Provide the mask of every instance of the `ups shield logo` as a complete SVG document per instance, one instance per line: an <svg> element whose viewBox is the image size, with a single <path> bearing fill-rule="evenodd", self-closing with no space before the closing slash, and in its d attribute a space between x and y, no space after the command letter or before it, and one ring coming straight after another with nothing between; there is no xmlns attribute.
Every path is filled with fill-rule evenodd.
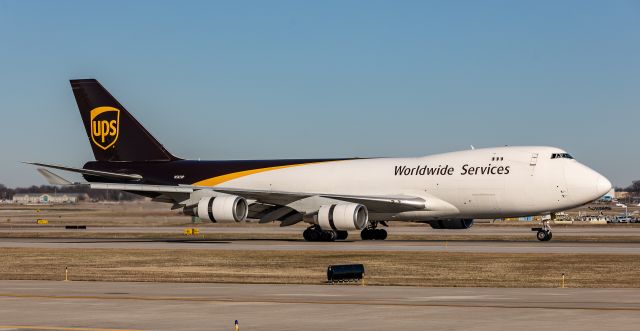
<svg viewBox="0 0 640 331"><path fill-rule="evenodd" d="M104 150L106 150L114 145L118 139L120 110L112 107L97 107L90 111L91 125L91 137L94 144Z"/></svg>

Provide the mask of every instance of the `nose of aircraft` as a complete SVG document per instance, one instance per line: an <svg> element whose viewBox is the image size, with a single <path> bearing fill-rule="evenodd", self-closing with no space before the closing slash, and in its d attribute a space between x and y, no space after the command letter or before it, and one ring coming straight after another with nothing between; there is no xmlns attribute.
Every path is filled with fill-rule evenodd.
<svg viewBox="0 0 640 331"><path fill-rule="evenodd" d="M612 188L613 187L611 182L605 177L599 174L598 173L599 176L597 186L597 191L599 195L599 197L601 197L608 193Z"/></svg>
<svg viewBox="0 0 640 331"><path fill-rule="evenodd" d="M569 194L578 203L586 203L597 199L605 195L611 190L612 186L611 182L605 177L597 172L577 162L571 162L565 166L565 177Z"/></svg>

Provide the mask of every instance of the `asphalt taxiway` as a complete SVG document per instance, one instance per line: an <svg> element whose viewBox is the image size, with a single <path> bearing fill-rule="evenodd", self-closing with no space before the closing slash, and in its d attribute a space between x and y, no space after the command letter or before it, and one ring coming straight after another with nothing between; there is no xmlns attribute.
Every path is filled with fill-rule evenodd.
<svg viewBox="0 0 640 331"><path fill-rule="evenodd" d="M465 252L488 253L563 253L586 254L640 254L640 243L595 243L573 242L540 242L536 241L526 242L480 241L432 241L426 240L398 241L394 240L376 241L363 241L359 240L330 242L306 242L302 240L215 240L193 239L70 239L48 238L0 238L0 248L62 248L85 249L91 248L110 249L186 249L207 250L300 251L368 251L423 252Z"/></svg>
<svg viewBox="0 0 640 331"><path fill-rule="evenodd" d="M636 330L640 320L640 289L588 289L450 288L372 287L341 285L259 285L233 284L141 283L20 281L0 281L0 330L221 330L233 330L233 322L238 319L241 330L424 330L432 329L503 330L554 329L573 330Z"/></svg>
<svg viewBox="0 0 640 331"><path fill-rule="evenodd" d="M425 235L424 239L406 240L360 241L358 232L351 232L348 240L329 243L321 242L304 242L300 234L304 227L281 228L268 226L228 226L218 227L204 226L200 227L200 234L218 233L223 234L252 234L258 237L262 234L287 234L296 239L287 240L279 239L262 240L258 239L244 240L206 239L195 237L180 237L184 227L97 227L91 226L86 230L66 230L62 227L48 226L43 227L35 226L0 227L0 232L21 234L27 238L17 238L10 235L0 239L0 248L69 248L84 249L88 248L149 249L259 250L297 251L301 250L332 251L379 251L460 252L497 253L560 253L591 254L640 254L640 242L625 242L627 238L640 236L640 227L623 227L558 226L554 228L555 239L563 237L563 241L538 242L535 238L535 233L523 226L480 226L465 230L433 230L420 226L409 226L391 227L387 229L390 235ZM180 239L110 239L119 234L124 238L137 234L165 234L178 237ZM588 242L577 240L579 236L594 238L609 236L619 238L619 242ZM77 233L82 238L60 238L59 233ZM498 234L503 240L481 240L473 239ZM531 241L521 241L523 236L531 236ZM457 236L457 240L447 240L447 236ZM430 239L429 234L437 235L438 240ZM468 241L460 240L460 235L467 237ZM520 239L510 241L510 237ZM31 239L29 234L36 232Z"/></svg>

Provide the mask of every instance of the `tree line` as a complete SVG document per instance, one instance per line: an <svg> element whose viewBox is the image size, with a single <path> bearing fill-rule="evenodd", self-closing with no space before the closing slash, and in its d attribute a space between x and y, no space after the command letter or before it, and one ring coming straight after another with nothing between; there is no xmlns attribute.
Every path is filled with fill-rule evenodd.
<svg viewBox="0 0 640 331"><path fill-rule="evenodd" d="M43 185L37 186L33 185L28 187L9 188L2 184L0 184L0 199L5 200L11 200L15 194L42 194L46 193L77 194L86 194L90 200L103 201L129 201L139 199L143 198L133 194L115 190L93 190L86 186L82 185L74 186L59 186ZM81 200L84 197L80 197Z"/></svg>
<svg viewBox="0 0 640 331"><path fill-rule="evenodd" d="M634 180L631 185L630 185L625 188L616 188L616 191L626 191L632 193L636 193L636 194L640 193L640 180Z"/></svg>

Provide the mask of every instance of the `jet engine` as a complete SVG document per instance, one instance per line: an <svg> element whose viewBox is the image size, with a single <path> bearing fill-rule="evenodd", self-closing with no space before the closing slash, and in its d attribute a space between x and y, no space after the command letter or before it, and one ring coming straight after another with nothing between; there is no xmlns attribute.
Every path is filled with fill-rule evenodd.
<svg viewBox="0 0 640 331"><path fill-rule="evenodd" d="M473 226L474 220L472 219L446 219L442 220L436 220L428 222L433 229L467 229Z"/></svg>
<svg viewBox="0 0 640 331"><path fill-rule="evenodd" d="M238 196L228 195L223 196L205 197L200 200L197 205L184 208L185 214L196 216L202 219L207 219L214 223L221 222L240 222L246 219L248 212L248 202L243 198Z"/></svg>
<svg viewBox="0 0 640 331"><path fill-rule="evenodd" d="M324 205L320 207L317 217L317 224L323 229L329 230L330 229L338 231L356 230L360 230L366 227L368 223L368 210L364 205L351 203L347 203L345 204L340 204Z"/></svg>

